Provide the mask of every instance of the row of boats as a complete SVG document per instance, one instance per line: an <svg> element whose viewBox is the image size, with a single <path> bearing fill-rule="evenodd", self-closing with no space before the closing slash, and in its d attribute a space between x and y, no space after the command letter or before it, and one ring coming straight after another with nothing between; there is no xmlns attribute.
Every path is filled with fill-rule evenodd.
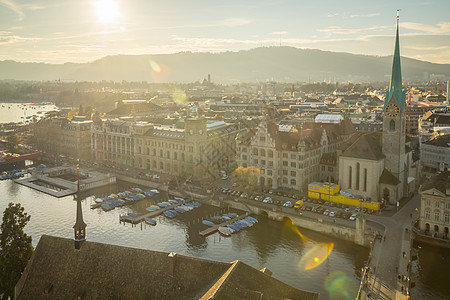
<svg viewBox="0 0 450 300"><path fill-rule="evenodd" d="M169 207L174 206L173 209L169 209L163 212L164 215L169 218L175 218L178 214L182 214L202 206L201 202L193 201L187 204L184 199L179 197L173 197L175 198L164 202L157 203L157 205L151 205L145 209L150 212L155 211ZM144 222L150 225L156 225L156 220L152 219L148 217L144 217Z"/></svg>
<svg viewBox="0 0 450 300"><path fill-rule="evenodd" d="M250 216L248 216L240 220L237 220L225 226L220 226L218 229L219 233L224 236L228 236L241 230L247 228L252 227L259 220ZM225 214L221 216L215 216L211 217L211 220L203 220L202 223L208 226L216 226L217 224L221 224L236 218L239 216L235 213L228 213L230 214Z"/></svg>
<svg viewBox="0 0 450 300"><path fill-rule="evenodd" d="M107 196L95 199L95 204L91 205L91 208L96 208L100 206L104 211L109 211L115 209L113 208L124 206L128 202L134 202L139 201L147 197L152 197L160 193L155 189L144 191L141 189L136 187L131 189L131 191L126 191L120 192L116 194L111 194Z"/></svg>
<svg viewBox="0 0 450 300"><path fill-rule="evenodd" d="M20 177L24 177L24 172L23 172L20 170L11 170L13 171L8 171L2 172L0 176L0 180L15 179L19 178Z"/></svg>

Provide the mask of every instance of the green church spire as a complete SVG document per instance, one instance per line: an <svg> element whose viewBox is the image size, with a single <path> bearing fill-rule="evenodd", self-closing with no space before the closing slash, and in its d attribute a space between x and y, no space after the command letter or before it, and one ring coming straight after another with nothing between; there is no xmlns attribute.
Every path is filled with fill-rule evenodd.
<svg viewBox="0 0 450 300"><path fill-rule="evenodd" d="M405 102L405 94L402 89L402 85L401 64L400 60L399 39L399 10L397 10L397 20L396 37L394 54L393 59L392 71L390 84L387 92L384 106L391 102L392 96L399 107L401 111L403 111Z"/></svg>

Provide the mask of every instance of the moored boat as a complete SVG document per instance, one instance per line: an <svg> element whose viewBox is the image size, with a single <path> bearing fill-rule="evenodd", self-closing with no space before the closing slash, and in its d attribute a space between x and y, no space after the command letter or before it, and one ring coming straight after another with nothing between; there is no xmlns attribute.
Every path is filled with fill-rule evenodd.
<svg viewBox="0 0 450 300"><path fill-rule="evenodd" d="M234 230L228 227L219 227L218 230L221 235L228 237L234 232Z"/></svg>
<svg viewBox="0 0 450 300"><path fill-rule="evenodd" d="M156 221L156 220L146 217L144 219L145 223L149 224L150 225L155 226L157 222Z"/></svg>
<svg viewBox="0 0 450 300"><path fill-rule="evenodd" d="M203 219L202 224L212 227L210 226L214 226L216 225L212 222L208 220L204 220Z"/></svg>

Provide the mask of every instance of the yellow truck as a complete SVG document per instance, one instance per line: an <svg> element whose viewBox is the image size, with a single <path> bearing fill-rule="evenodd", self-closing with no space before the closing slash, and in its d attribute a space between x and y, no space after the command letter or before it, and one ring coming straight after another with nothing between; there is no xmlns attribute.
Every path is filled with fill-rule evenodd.
<svg viewBox="0 0 450 300"><path fill-rule="evenodd" d="M302 207L303 205L303 200L300 200L296 202L294 206L294 208L296 208L297 209Z"/></svg>

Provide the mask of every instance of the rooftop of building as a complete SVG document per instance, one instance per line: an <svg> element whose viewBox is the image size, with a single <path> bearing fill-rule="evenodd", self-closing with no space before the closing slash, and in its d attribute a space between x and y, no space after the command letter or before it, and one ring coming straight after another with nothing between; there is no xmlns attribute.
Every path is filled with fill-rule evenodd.
<svg viewBox="0 0 450 300"><path fill-rule="evenodd" d="M450 196L450 170L448 170L439 173L431 178L420 187L420 192L423 192L431 190L436 190L442 193L443 195Z"/></svg>
<svg viewBox="0 0 450 300"><path fill-rule="evenodd" d="M448 135L439 135L425 142L422 143L424 144L439 147L443 147L450 148L450 134L446 134Z"/></svg>

